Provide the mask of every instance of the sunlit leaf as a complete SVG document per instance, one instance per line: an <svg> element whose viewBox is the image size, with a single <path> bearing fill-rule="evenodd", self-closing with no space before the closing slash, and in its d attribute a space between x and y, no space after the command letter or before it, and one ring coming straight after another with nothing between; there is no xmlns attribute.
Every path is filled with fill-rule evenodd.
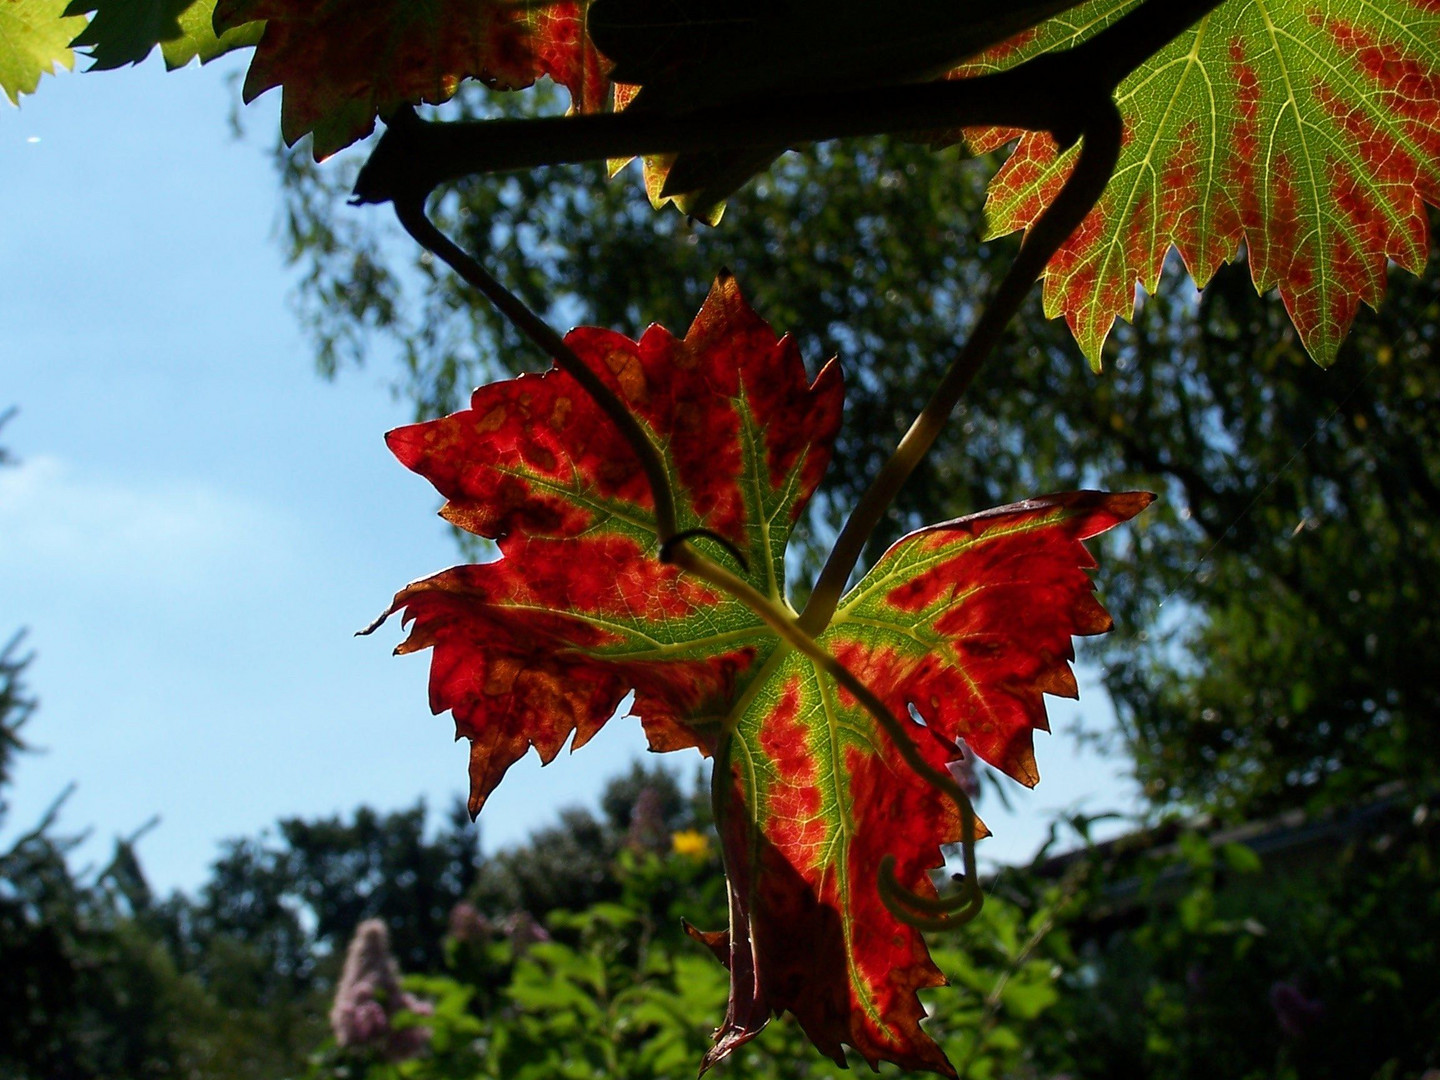
<svg viewBox="0 0 1440 1080"><path fill-rule="evenodd" d="M258 22L241 25L219 37L211 25L216 0L71 0L66 15L94 14L86 28L71 43L73 47L86 49L92 63L90 70L105 70L144 61L158 44L170 69L182 66L199 56L203 63L234 49L256 45L263 28Z"/></svg>
<svg viewBox="0 0 1440 1080"><path fill-rule="evenodd" d="M934 896L928 872L941 864L941 845L961 838L957 809L911 770L875 720L741 603L657 560L656 526L649 489L635 454L569 375L554 370L482 387L464 412L390 433L393 452L445 495L444 518L498 543L498 560L453 568L404 588L392 604L411 627L401 652L432 648L430 706L454 712L458 733L471 741L471 809L477 812L509 766L533 746L547 763L571 736L579 747L608 721L628 691L653 750L695 747L715 758L717 820L730 881L731 930L699 935L732 970L732 1003L707 1065L750 1039L775 1013L790 1011L822 1052L841 1061L847 1044L867 1059L950 1073L945 1057L922 1030L917 990L941 982L920 933L884 908L877 886L880 859L893 854L901 885ZM1071 636L1107 630L1110 621L1094 597L1083 540L1140 511L1150 497L1081 492L1038 499L918 531L898 542L842 601L821 641L887 702L921 755L939 770L960 756L960 743L1028 785L1037 780L1030 734L1046 726L1042 693L1074 694ZM680 529L710 529L745 556L744 578L761 593L783 603L785 543L827 464L842 409L839 370L832 361L811 383L793 342L776 336L722 276L683 340L652 326L638 342L596 328L571 331L568 344L631 407L662 454L678 495ZM691 542L739 571L734 555L704 536Z"/></svg>
<svg viewBox="0 0 1440 1080"><path fill-rule="evenodd" d="M427 477L448 500L441 515L464 529L496 540L503 557L494 563L458 567L405 588L392 605L416 623L402 652L435 646L430 695L434 710L454 709L460 731L472 739L472 813L478 809L510 764L533 745L547 762L574 731L577 747L599 730L631 687L653 748L712 747L745 674L779 644L750 609L656 560L656 527L649 488L636 457L610 422L566 373L554 370L479 388L466 412L391 432L388 443L403 463ZM842 407L839 371L832 363L810 385L793 342L776 336L745 304L732 280L722 277L683 341L654 326L637 342L593 327L572 331L566 341L613 386L653 434L683 495L677 508L680 528L708 527L746 553L751 583L768 595L781 596L785 539L825 468ZM702 538L695 543L718 558L728 558L719 546Z"/></svg>
<svg viewBox="0 0 1440 1080"><path fill-rule="evenodd" d="M12 104L18 104L20 95L34 92L42 75L54 72L58 67L73 68L75 56L69 46L71 41L85 26L84 18L65 16L67 0L0 0L0 87Z"/></svg>
<svg viewBox="0 0 1440 1080"><path fill-rule="evenodd" d="M797 651L781 651L758 676L730 741L717 754L717 802L731 883L731 925L727 942L735 992L713 1059L754 1035L773 1011L792 1011L821 1051L841 1062L841 1044L851 1045L867 1059L948 1072L943 1056L918 1026L923 1014L914 991L941 982L921 935L885 909L875 885L883 856L895 855L898 881L914 892L935 895L927 872L941 864L939 845L960 839L955 809L909 769L869 715ZM1076 697L1071 636L1101 633L1111 627L1084 569L1093 565L1080 541L1140 512L1149 495L1078 492L1041 498L921 530L899 541L844 599L820 641L902 718L916 716L905 726L923 756L937 769L960 757L959 743L1026 785L1038 782L1031 732L1047 728L1042 693Z"/></svg>
<svg viewBox="0 0 1440 1080"><path fill-rule="evenodd" d="M1361 302L1377 305L1384 292L1387 260L1418 274L1428 254L1426 202L1440 204L1440 7L1428 0L1229 0L1138 69L1118 90L1126 137L1117 171L1097 208L1049 265L1043 286L1047 314L1066 316L1083 350L1095 364L1114 319L1131 311L1137 283L1153 292L1172 244L1201 286L1244 244L1258 289L1278 289L1307 349L1321 364L1331 364ZM993 183L989 207L992 234L1028 227L1061 185L1074 153L1057 157L1048 136L1025 136ZM1135 5L1134 0L1095 0L1050 21L968 70L1001 67L1087 38ZM979 138L982 148L1007 135Z"/></svg>
<svg viewBox="0 0 1440 1080"><path fill-rule="evenodd" d="M545 75L569 89L575 111L595 112L607 103L609 86L604 63L585 35L586 0L219 0L215 12L215 30L225 31L252 20L266 20L266 27L243 86L247 103L270 88L283 87L281 130L288 144L313 131L317 160L372 132L376 118L404 104L445 102L464 78L476 78L498 89L520 89Z"/></svg>
<svg viewBox="0 0 1440 1080"><path fill-rule="evenodd" d="M160 46L167 68L172 69L183 67L197 58L204 64L233 50L258 45L265 25L260 22L242 23L226 30L223 34L217 34L213 24L213 17L216 0L195 0L179 16L181 35L177 38L161 40Z"/></svg>

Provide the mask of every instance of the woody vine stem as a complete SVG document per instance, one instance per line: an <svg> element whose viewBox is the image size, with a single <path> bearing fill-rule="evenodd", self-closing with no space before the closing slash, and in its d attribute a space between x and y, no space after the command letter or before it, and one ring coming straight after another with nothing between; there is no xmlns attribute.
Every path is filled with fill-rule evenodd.
<svg viewBox="0 0 1440 1080"><path fill-rule="evenodd" d="M357 181L353 202L391 202L403 227L421 246L444 261L589 394L631 445L647 478L655 508L659 558L693 574L745 604L787 643L808 657L854 696L884 730L907 764L954 803L961 821L963 874L959 891L938 898L916 895L895 880L893 855L881 860L879 886L882 901L898 919L924 930L949 929L973 918L983 902L973 853L979 825L969 798L953 777L928 765L891 709L815 639L829 623L861 552L901 487L929 450L1045 266L1095 205L1113 174L1121 148L1122 122L1113 94L1124 77L1216 5L1220 0L1149 0L1098 35L1066 53L1046 54L999 74L846 95L808 96L677 116L626 113L562 119L436 123L420 121L409 108L394 115ZM1056 198L1028 232L1021 249L929 400L848 518L799 616L691 546L692 537L724 541L703 529L677 533L676 499L660 453L626 404L573 352L557 332L437 228L425 213L425 201L439 184L465 176L561 162L756 145L779 145L879 132L955 128L972 125L999 125L1049 131L1063 149L1081 142L1073 169ZM727 551L743 565L743 557L726 542Z"/></svg>

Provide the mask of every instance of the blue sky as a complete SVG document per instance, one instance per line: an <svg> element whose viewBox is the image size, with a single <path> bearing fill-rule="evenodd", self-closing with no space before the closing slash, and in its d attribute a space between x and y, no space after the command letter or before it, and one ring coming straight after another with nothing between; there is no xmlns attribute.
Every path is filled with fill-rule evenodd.
<svg viewBox="0 0 1440 1080"><path fill-rule="evenodd" d="M391 459L380 435L409 417L381 366L321 381L286 299L294 284L273 238L279 195L265 148L277 127L278 95L271 93L247 109L248 141L233 140L227 122L244 56L166 75L156 58L134 70L47 78L19 110L0 106L0 182L8 201L0 222L0 255L11 268L0 296L0 406L21 408L0 439L23 463L0 472L0 639L24 625L36 655L28 680L42 707L24 733L43 752L22 757L0 841L31 825L69 781L79 784L60 821L68 831L92 830L81 860L103 860L110 840L161 816L139 851L158 889L197 887L223 838L256 834L280 817L408 806L420 795L441 810L465 787L465 749L425 703L426 656L391 658L399 626L354 638L403 583L457 561L430 488ZM593 804L604 781L646 751L636 723L611 723L580 753L540 770L533 754L513 769L480 818L485 849L516 842L571 803ZM1040 841L1052 810L1082 803L1092 811L1131 803L1118 764L1079 751L1070 737L1080 707L1053 702L1055 737L1038 739L1043 784L1034 794L1015 787L1016 815L982 806L998 835L983 846L991 860L1023 859ZM1086 696L1086 727L1111 723L1102 695ZM688 776L695 759L674 755Z"/></svg>

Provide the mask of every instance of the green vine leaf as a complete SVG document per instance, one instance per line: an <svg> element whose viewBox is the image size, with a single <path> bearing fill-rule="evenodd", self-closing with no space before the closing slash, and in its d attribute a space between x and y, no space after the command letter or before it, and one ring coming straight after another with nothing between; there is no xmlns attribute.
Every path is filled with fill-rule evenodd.
<svg viewBox="0 0 1440 1080"><path fill-rule="evenodd" d="M35 92L41 75L55 72L57 68L72 69L75 61L69 42L86 26L84 18L66 17L67 0L0 0L0 87L13 105L18 105L20 95Z"/></svg>
<svg viewBox="0 0 1440 1080"><path fill-rule="evenodd" d="M1425 203L1440 204L1440 7L1428 0L1229 0L1123 81L1117 96L1126 124L1126 142L1114 177L1094 212L1051 262L1044 279L1045 312L1066 317L1083 351L1097 367L1112 322L1132 310L1136 283L1153 292L1172 244L1201 286L1244 242L1258 290L1277 288L1307 349L1323 366L1333 362L1361 301L1376 306L1384 294L1387 260L1418 274L1429 252ZM1048 136L1025 135L991 185L990 232L996 236L1030 226L1061 184L1075 152L1058 156ZM994 70L1085 40L1137 5L1133 0L1093 0L996 49L962 73ZM977 149L993 148L1015 133L990 131L971 139Z"/></svg>
<svg viewBox="0 0 1440 1080"><path fill-rule="evenodd" d="M64 13L68 16L94 15L87 26L71 43L73 47L87 49L92 65L88 70L107 70L144 61L158 44L169 70L182 67L198 57L204 64L227 52L257 44L264 26L260 23L245 23L219 36L211 26L216 0L72 0Z"/></svg>
<svg viewBox="0 0 1440 1080"><path fill-rule="evenodd" d="M731 1003L706 1067L752 1038L775 1013L790 1011L822 1052L841 1062L847 1044L867 1059L954 1074L924 1030L916 990L941 982L921 934L886 909L877 885L881 858L893 854L898 883L923 897L936 895L929 874L962 831L955 805L912 770L874 718L741 602L660 561L650 489L634 452L568 373L553 370L479 388L466 411L389 433L391 450L441 491L446 520L498 543L497 561L453 568L404 588L385 615L401 611L411 630L399 653L432 649L429 703L469 739L472 813L531 745L549 763L571 735L577 748L604 726L628 693L653 750L696 748L715 758L714 800L730 886L730 931L698 935L731 970ZM1031 733L1046 726L1043 693L1074 695L1072 636L1104 632L1111 623L1094 596L1083 540L1139 512L1149 495L1080 492L1042 498L926 529L902 539L843 600L820 641L886 702L921 756L937 771L961 757L961 744L1028 785L1037 781ZM784 555L788 537L828 464L843 405L839 369L832 361L810 382L793 341L777 337L723 274L683 340L653 326L636 342L594 327L571 331L566 344L630 406L661 454L677 495L678 529L709 531L690 542L775 602L785 604Z"/></svg>
<svg viewBox="0 0 1440 1080"><path fill-rule="evenodd" d="M178 18L181 33L179 37L160 40L160 46L167 69L174 70L185 66L198 58L203 65L231 51L258 45L264 30L263 22L255 21L240 23L218 34L214 26L214 12L217 0L196 0L181 12Z"/></svg>

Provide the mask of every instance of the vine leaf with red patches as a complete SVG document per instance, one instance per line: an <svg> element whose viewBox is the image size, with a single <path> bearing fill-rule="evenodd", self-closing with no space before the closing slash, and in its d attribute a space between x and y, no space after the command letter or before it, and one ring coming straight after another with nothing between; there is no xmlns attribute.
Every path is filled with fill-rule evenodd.
<svg viewBox="0 0 1440 1080"><path fill-rule="evenodd" d="M1426 202L1440 205L1440 5L1432 0L1228 0L1139 68L1120 86L1117 97L1125 120L1125 143L1114 177L1091 215L1049 264L1044 281L1045 312L1066 317L1082 349L1096 366L1112 322L1132 310L1136 282L1153 292L1172 244L1200 286L1245 242L1257 289L1278 289L1309 353L1324 366L1333 362L1361 301L1376 306L1383 295L1387 260L1419 274L1428 254ZM1059 156L1047 135L1026 135L992 183L988 208L992 235L1031 225L1064 180L1075 151ZM1136 0L1091 0L967 66L964 73L998 69L1088 38L1136 5ZM980 149L995 147L1012 133L991 132L971 141Z"/></svg>
<svg viewBox="0 0 1440 1080"><path fill-rule="evenodd" d="M846 1042L873 1065L878 1059L952 1075L943 1055L918 1025L924 1014L914 992L943 982L918 931L896 919L882 903L876 884L883 856L895 855L897 881L912 892L935 896L928 871L941 864L940 845L961 839L956 808L911 770L869 714L796 650L779 650L756 677L733 721L733 737L716 749L717 816L730 879L729 965L733 976L731 1008L707 1064L756 1034L772 1012L791 1011L820 1050L841 1063ZM1047 729L1043 693L1076 697L1071 637L1106 632L1111 624L1084 569L1094 565L1080 542L1133 516L1152 500L1146 493L1076 492L1034 499L921 530L900 540L843 599L819 641L884 701L933 768L961 759L960 743L1026 786L1038 782L1031 733Z"/></svg>
<svg viewBox="0 0 1440 1080"><path fill-rule="evenodd" d="M509 766L533 746L547 763L570 736L579 747L609 720L628 691L653 750L695 747L715 758L716 816L730 882L730 929L700 936L732 970L732 1000L706 1066L754 1036L775 1013L789 1010L821 1051L841 1062L847 1044L866 1059L954 1074L922 1027L917 990L942 982L919 932L886 910L877 885L880 859L894 854L899 884L935 896L928 872L942 863L940 846L962 836L956 807L913 772L875 719L741 603L659 561L652 496L637 456L570 376L557 369L480 388L466 411L390 433L391 450L441 491L446 520L498 543L497 561L453 568L402 589L385 615L402 610L411 632L399 652L431 648L431 709L453 711L458 733L470 739L471 811L477 812ZM1149 495L1081 492L1042 498L925 529L900 540L844 599L820 640L887 703L922 756L937 770L961 756L960 743L1028 785L1037 781L1030 736L1046 726L1042 693L1074 694L1071 635L1102 633L1111 623L1093 595L1083 540L1139 512ZM721 544L705 536L689 541L717 561L729 561L757 591L783 605L785 543L827 466L843 405L839 369L832 361L811 383L793 341L775 336L723 274L683 340L653 326L636 342L599 328L572 330L567 343L630 407L662 456L677 496L678 528L710 530L745 556L743 570Z"/></svg>
<svg viewBox="0 0 1440 1080"><path fill-rule="evenodd" d="M445 102L464 78L476 78L497 89L521 89L546 75L569 90L574 111L595 112L606 106L609 91L604 62L590 43L585 28L587 0L219 0L213 17L218 33L254 20L267 22L243 86L246 103L275 86L284 86L280 125L287 144L312 131L317 161L372 132L375 118L403 104Z"/></svg>
<svg viewBox="0 0 1440 1080"><path fill-rule="evenodd" d="M461 528L496 541L502 556L497 562L457 567L407 587L394 600L415 625L403 653L434 645L430 700L436 712L453 709L459 731L472 740L470 810L475 814L508 767L532 746L549 762L573 730L580 746L600 728L631 688L652 748L713 747L738 692L779 643L747 607L657 561L657 532L650 490L638 457L572 377L556 369L478 388L467 411L391 432L386 440L401 462L428 478L447 500L441 515ZM566 341L633 410L661 449L676 490L679 529L705 528L723 537L747 557L746 579L765 595L780 598L787 536L828 463L843 404L838 367L829 364L810 385L793 341L776 337L742 300L732 278L721 277L684 340L654 326L637 342L598 328L574 329ZM691 542L717 559L730 560L721 545L703 538Z"/></svg>

